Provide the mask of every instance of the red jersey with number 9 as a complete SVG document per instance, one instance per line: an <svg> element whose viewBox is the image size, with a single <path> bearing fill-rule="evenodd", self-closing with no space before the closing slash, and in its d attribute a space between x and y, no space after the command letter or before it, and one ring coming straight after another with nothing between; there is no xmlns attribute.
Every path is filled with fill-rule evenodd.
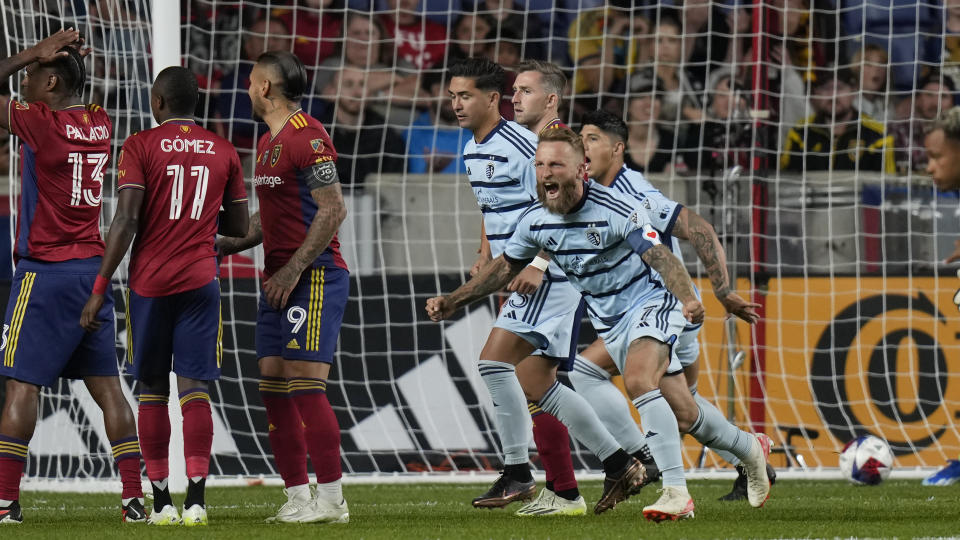
<svg viewBox="0 0 960 540"><path fill-rule="evenodd" d="M215 239L220 206L247 201L240 160L232 144L226 140L186 119L171 119L159 126L133 135L126 140L117 161L119 190L134 189L144 190L137 236L131 251L129 287L140 296L152 297L165 296L197 289L207 284L216 277Z"/></svg>
<svg viewBox="0 0 960 540"><path fill-rule="evenodd" d="M105 111L97 105L78 105L55 111L42 103L24 103L12 100L8 104L10 131L21 139L21 188L14 255L16 259L25 258L48 262L82 259L104 255L104 246L99 225L103 176L109 162L112 125Z"/></svg>

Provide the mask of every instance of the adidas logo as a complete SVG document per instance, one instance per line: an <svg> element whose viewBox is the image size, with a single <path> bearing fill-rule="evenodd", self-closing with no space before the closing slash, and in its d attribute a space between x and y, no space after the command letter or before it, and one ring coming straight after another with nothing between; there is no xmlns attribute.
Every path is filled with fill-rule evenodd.
<svg viewBox="0 0 960 540"><path fill-rule="evenodd" d="M649 438L657 435L657 433L651 430L646 433L645 437Z"/></svg>
<svg viewBox="0 0 960 540"><path fill-rule="evenodd" d="M548 238L547 242L548 246L555 247L557 246L557 242L552 236Z"/></svg>
<svg viewBox="0 0 960 540"><path fill-rule="evenodd" d="M272 432L276 430L276 426L271 423L269 423L268 426L268 432Z"/></svg>
<svg viewBox="0 0 960 540"><path fill-rule="evenodd" d="M300 347L295 338L290 340L286 346L286 348L291 349L295 349L299 350L301 348Z"/></svg>

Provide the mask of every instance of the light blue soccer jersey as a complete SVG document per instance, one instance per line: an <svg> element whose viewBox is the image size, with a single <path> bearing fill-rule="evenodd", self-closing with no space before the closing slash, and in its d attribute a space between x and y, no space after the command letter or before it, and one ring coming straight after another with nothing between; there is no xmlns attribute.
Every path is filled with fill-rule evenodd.
<svg viewBox="0 0 960 540"><path fill-rule="evenodd" d="M661 233L664 244L668 245L677 257L681 257L679 240L672 235L673 227L683 207L681 204L668 198L648 181L641 172L633 170L623 166L609 187L610 188L638 199L642 207L646 209L652 225Z"/></svg>
<svg viewBox="0 0 960 540"><path fill-rule="evenodd" d="M537 136L517 123L501 119L500 123L479 144L472 136L464 147L464 160L469 180L482 213L486 237L490 244L492 257L496 258L502 253L508 239L512 236L520 216L536 199L536 176L533 161L538 141Z"/></svg>
<svg viewBox="0 0 960 540"><path fill-rule="evenodd" d="M551 213L538 202L531 206L520 218L516 231L504 250L504 256L512 261L529 262L542 249L550 253L554 262L561 268L586 301L589 313L598 332L602 333L614 327L629 310L666 291L659 275L639 257L646 250L661 243L660 235L652 225L647 213L638 200L591 181L584 185L584 197L570 213L561 215Z"/></svg>

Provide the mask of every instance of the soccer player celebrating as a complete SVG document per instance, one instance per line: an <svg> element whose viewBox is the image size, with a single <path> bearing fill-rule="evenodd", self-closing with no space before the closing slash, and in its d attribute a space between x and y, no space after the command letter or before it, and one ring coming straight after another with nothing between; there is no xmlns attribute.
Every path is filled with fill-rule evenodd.
<svg viewBox="0 0 960 540"><path fill-rule="evenodd" d="M259 139L254 182L261 210L252 217L247 236L240 240L220 239L221 250L225 255L253 247L262 241L265 253L265 279L261 293L257 324L256 347L261 376L260 389L269 422L269 437L278 469L284 481L288 500L270 521L291 522L347 522L350 516L341 489L340 436L338 422L326 395L326 381L331 368L349 288L347 267L340 254L336 231L347 215L335 164L336 154L324 126L303 112L298 103L307 88L306 69L300 60L290 52L269 51L259 57L250 75L249 91L255 119L262 119L271 130ZM306 459L308 451L318 481L316 497L311 497Z"/></svg>
<svg viewBox="0 0 960 540"><path fill-rule="evenodd" d="M931 175L934 185L941 191L954 191L960 189L960 107L953 107L946 112L943 117L926 136L924 142L928 158L927 173ZM960 460L948 460L945 466L922 481L922 485L935 486L948 486L960 480ZM944 262L949 263L960 260L960 238L955 243L955 250Z"/></svg>
<svg viewBox="0 0 960 540"><path fill-rule="evenodd" d="M579 137L569 129L559 128L543 133L535 157L539 203L532 205L516 220L516 229L499 257L483 267L476 276L448 296L428 299L426 310L433 321L448 318L456 309L496 291L516 276L542 249L548 252L586 301L591 320L624 377L625 385L646 429L652 433L648 443L658 464L680 459L680 439L676 419L659 390L661 376L677 361L670 351L687 321L700 325L705 313L683 264L663 244L638 201L597 184L583 182L585 170L583 146ZM685 487L664 488L664 496L684 497L684 516L693 516L693 502Z"/></svg>
<svg viewBox="0 0 960 540"><path fill-rule="evenodd" d="M203 491L209 467L213 430L208 383L219 378L222 347L220 296L214 239L219 227L220 234L243 237L248 229L247 199L240 160L231 143L198 126L192 118L198 98L197 81L192 72L182 67L168 67L159 73L151 91L151 109L159 127L132 135L125 143L118 159L119 194L117 209L107 237L106 249L92 293L81 315L80 325L92 332L100 327L97 314L104 303L104 294L112 276L136 235L131 257L127 319L128 352L139 387L139 433L147 474L153 486L154 508L147 522L158 525L173 525L181 522L168 490L168 460L170 425L168 413L169 373L175 371L183 419L183 438L188 487L181 523L188 526L208 524Z"/></svg>
<svg viewBox="0 0 960 540"><path fill-rule="evenodd" d="M647 182L643 175L624 166L623 156L628 130L622 119L606 111L594 111L584 115L581 136L585 149L588 175L601 184L635 199L647 213L653 227L665 238L673 238L672 252L679 255L679 240L689 240L703 264L716 296L728 312L752 324L759 318L755 311L759 305L747 302L731 289L726 269L725 254L712 226L696 213L669 199ZM763 433L754 437L730 424L714 405L697 394L699 344L697 338L701 326L687 324L672 349L679 359L679 369L667 372L660 385L661 391L677 417L679 428L716 451L743 474L743 491L753 506L762 505L769 490L768 467L764 459L769 452L770 439ZM620 392L610 381L611 374L616 373L616 368L602 340L598 339L579 355L570 377L574 386L593 406L610 431L625 448L643 443L643 435L634 422ZM659 463L665 487L684 485L682 461ZM679 518L685 501L673 499L678 505L672 508L664 501L646 508L645 514Z"/></svg>
<svg viewBox="0 0 960 540"><path fill-rule="evenodd" d="M540 516L567 515L585 507L581 501L572 463L568 429L555 417L545 412L531 400L527 405L531 413L534 439L546 478L546 485L536 498L517 511L517 515ZM563 126L559 118L559 107L566 79L561 69L553 63L530 59L517 65L512 100L516 122L534 133L539 134L544 130ZM533 356L516 365L516 375L523 388L545 383L536 379L545 376L552 383L558 368L568 370L570 361L543 366L541 356ZM505 289L523 294L533 294L543 282L544 271L530 264ZM574 320L576 326L580 320Z"/></svg>
<svg viewBox="0 0 960 540"><path fill-rule="evenodd" d="M555 362L570 360L575 349L580 296L557 268L545 273L542 283L533 295L514 293L505 303L481 353L479 371L490 393L494 408L494 418L503 447L505 467L502 475L487 492L472 501L476 507L500 507L515 501L533 497L535 486L529 467L528 444L531 426L526 398L536 401L538 407L560 419L580 441L602 460L606 477L603 493L594 510L600 514L625 499L643 480L643 466L618 446L584 399L555 379ZM531 163L537 136L515 123L502 120L498 106L505 73L502 67L484 58L468 58L452 66L448 73L449 92L459 124L473 133L464 150L467 173L483 216L480 255L471 273L481 270L500 254L515 229L518 218L536 197L536 181ZM585 503L577 493L576 499L557 508L557 512L576 515L585 513ZM531 374L524 388L518 380L513 367L524 361L530 364ZM535 354L539 357L524 360Z"/></svg>
<svg viewBox="0 0 960 540"><path fill-rule="evenodd" d="M103 413L106 431L122 481L122 519L126 522L145 522L140 477L140 454L133 414L121 391L115 345L112 297L107 296L97 316L105 323L97 331L88 333L76 323L95 279L105 248L98 229L104 170L109 161L112 125L105 111L98 106L79 103L86 77L83 56L75 47L81 43L79 33L71 28L59 31L30 48L0 61L0 82L26 66L26 75L21 84L22 103L0 96L0 126L21 138L22 184L14 249L17 263L6 313L2 343L3 361L0 374L7 378L5 403L0 424L0 523L22 523L22 511L18 500L20 482L37 418L40 386L52 386L58 377L81 378Z"/></svg>

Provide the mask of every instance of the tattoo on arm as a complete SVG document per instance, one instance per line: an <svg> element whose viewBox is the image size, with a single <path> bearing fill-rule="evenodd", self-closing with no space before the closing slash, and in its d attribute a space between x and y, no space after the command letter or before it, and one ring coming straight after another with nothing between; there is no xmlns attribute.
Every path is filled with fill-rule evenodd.
<svg viewBox="0 0 960 540"><path fill-rule="evenodd" d="M327 247L346 216L346 210L339 183L334 183L328 186L312 189L311 194L318 207L317 212L307 231L305 240L293 255L287 264L292 266L300 272L309 267L313 262Z"/></svg>
<svg viewBox="0 0 960 540"><path fill-rule="evenodd" d="M449 300L455 305L457 309L500 290L507 284L525 267L521 264L517 265L507 261L502 255L485 266L476 276L449 295Z"/></svg>
<svg viewBox="0 0 960 540"><path fill-rule="evenodd" d="M726 297L731 291L724 250L713 228L707 221L697 214L692 212L688 212L688 232L689 240L703 265L712 285L716 297L721 299Z"/></svg>
<svg viewBox="0 0 960 540"><path fill-rule="evenodd" d="M260 212L258 211L250 217L247 235L243 238L221 237L219 243L224 254L229 255L249 249L262 243L263 238Z"/></svg>
<svg viewBox="0 0 960 540"><path fill-rule="evenodd" d="M691 278L683 265L671 252L667 247L661 244L647 250L642 254L642 259L663 277L667 289L683 303L696 299Z"/></svg>

